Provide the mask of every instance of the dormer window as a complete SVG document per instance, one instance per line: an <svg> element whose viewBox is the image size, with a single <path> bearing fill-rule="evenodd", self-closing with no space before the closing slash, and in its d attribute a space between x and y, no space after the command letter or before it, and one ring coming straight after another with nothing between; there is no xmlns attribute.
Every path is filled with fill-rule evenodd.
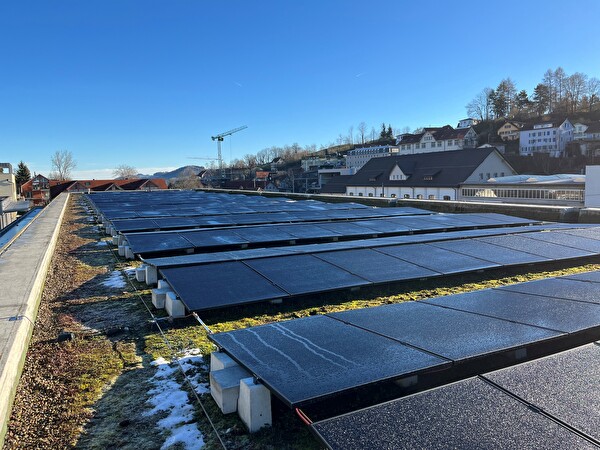
<svg viewBox="0 0 600 450"><path fill-rule="evenodd" d="M423 180L426 181L431 181L433 180L433 176L429 175L427 175L423 177Z"/></svg>

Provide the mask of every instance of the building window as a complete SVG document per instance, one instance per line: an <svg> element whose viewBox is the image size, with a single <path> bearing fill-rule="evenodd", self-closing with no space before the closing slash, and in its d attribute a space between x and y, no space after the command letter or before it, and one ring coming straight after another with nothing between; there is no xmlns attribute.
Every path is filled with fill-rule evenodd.
<svg viewBox="0 0 600 450"><path fill-rule="evenodd" d="M418 199L423 199L423 195L421 194L419 194L415 197Z"/></svg>
<svg viewBox="0 0 600 450"><path fill-rule="evenodd" d="M396 198L396 194L391 194L391 198Z"/></svg>
<svg viewBox="0 0 600 450"><path fill-rule="evenodd" d="M429 200L435 200L436 198L436 196L432 194L431 193L428 197Z"/></svg>
<svg viewBox="0 0 600 450"><path fill-rule="evenodd" d="M443 198L443 200L449 201L450 199L451 201L451 197L447 195L446 194Z"/></svg>
<svg viewBox="0 0 600 450"><path fill-rule="evenodd" d="M350 196L354 196L354 193L352 192L349 193Z"/></svg>
<svg viewBox="0 0 600 450"><path fill-rule="evenodd" d="M442 147L442 142L437 142L437 147Z"/></svg>
<svg viewBox="0 0 600 450"><path fill-rule="evenodd" d="M363 194L361 191L359 194L358 192L358 196L361 196L362 198Z"/></svg>
<svg viewBox="0 0 600 450"><path fill-rule="evenodd" d="M408 194L404 194L403 197L405 199L410 199L410 195Z"/></svg>
<svg viewBox="0 0 600 450"><path fill-rule="evenodd" d="M370 197L373 197L373 193L368 193L369 198Z"/></svg>

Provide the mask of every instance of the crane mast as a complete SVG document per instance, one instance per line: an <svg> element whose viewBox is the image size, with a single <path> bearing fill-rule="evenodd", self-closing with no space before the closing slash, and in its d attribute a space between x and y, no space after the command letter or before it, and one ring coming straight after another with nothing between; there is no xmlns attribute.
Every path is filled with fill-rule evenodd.
<svg viewBox="0 0 600 450"><path fill-rule="evenodd" d="M221 143L224 139L224 137L229 136L237 132L249 128L245 125L219 134L215 136L210 136L213 141L217 140L218 154L217 159L219 164L219 168L221 180L225 180L225 172L223 166Z"/></svg>

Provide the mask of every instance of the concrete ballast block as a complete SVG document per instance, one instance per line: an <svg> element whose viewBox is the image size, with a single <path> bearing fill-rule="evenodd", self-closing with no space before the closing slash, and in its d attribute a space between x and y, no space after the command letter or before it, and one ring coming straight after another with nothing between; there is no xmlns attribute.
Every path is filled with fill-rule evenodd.
<svg viewBox="0 0 600 450"><path fill-rule="evenodd" d="M118 248L118 252L119 256L125 256L125 246L123 245L119 245Z"/></svg>
<svg viewBox="0 0 600 450"><path fill-rule="evenodd" d="M158 309L164 309L165 307L166 294L168 291L168 289L164 288L160 289L152 289L152 304Z"/></svg>
<svg viewBox="0 0 600 450"><path fill-rule="evenodd" d="M133 252L129 246L125 246L125 257L128 259L132 260L136 257L135 256Z"/></svg>
<svg viewBox="0 0 600 450"><path fill-rule="evenodd" d="M159 289L164 288L170 288L170 286L168 282L166 280L162 279L157 281L157 286Z"/></svg>
<svg viewBox="0 0 600 450"><path fill-rule="evenodd" d="M146 268L146 284L149 285L155 285L157 282L157 276L158 276L156 267L151 265L147 265Z"/></svg>
<svg viewBox="0 0 600 450"><path fill-rule="evenodd" d="M240 390L238 400L238 413L241 419L248 428L251 433L255 432L266 426L272 425L271 400L271 396L270 392L263 384L255 383L253 377L240 379Z"/></svg>
<svg viewBox="0 0 600 450"><path fill-rule="evenodd" d="M180 318L185 317L185 307L182 301L178 299L175 293L171 291L167 291L165 301L165 308L167 312L171 317L176 318Z"/></svg>
<svg viewBox="0 0 600 450"><path fill-rule="evenodd" d="M117 236L113 236L112 239L112 244L116 246L120 245L119 244L119 237Z"/></svg>
<svg viewBox="0 0 600 450"><path fill-rule="evenodd" d="M231 367L238 365L231 357L223 352L212 352L211 354L210 371L216 371Z"/></svg>
<svg viewBox="0 0 600 450"><path fill-rule="evenodd" d="M136 281L140 282L144 282L145 280L146 275L146 271L145 267L141 267L136 269L135 274Z"/></svg>
<svg viewBox="0 0 600 450"><path fill-rule="evenodd" d="M237 410L240 387L240 380L244 378L248 378L251 374L237 364L236 366L216 371L210 372L210 390L213 398L221 410L223 414L233 413Z"/></svg>

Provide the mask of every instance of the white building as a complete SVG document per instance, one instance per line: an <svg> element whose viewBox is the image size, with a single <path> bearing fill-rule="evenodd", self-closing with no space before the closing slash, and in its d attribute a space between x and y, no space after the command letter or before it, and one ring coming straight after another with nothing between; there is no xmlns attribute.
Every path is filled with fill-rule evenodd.
<svg viewBox="0 0 600 450"><path fill-rule="evenodd" d="M346 195L353 196L401 198L440 200L454 200L458 198L459 186L464 183L474 183L486 180L494 175L513 175L515 171L495 148L471 148L445 152L431 152L372 159L360 170L346 181Z"/></svg>
<svg viewBox="0 0 600 450"><path fill-rule="evenodd" d="M412 154L445 151L451 151L475 147L477 143L477 134L472 127L459 129L454 129L448 125L437 128L425 128L422 133L412 134L404 134L397 136L397 144L399 145L401 154Z"/></svg>
<svg viewBox="0 0 600 450"><path fill-rule="evenodd" d="M595 165L593 166L586 166L586 175L585 198L585 208L600 208L600 165Z"/></svg>
<svg viewBox="0 0 600 450"><path fill-rule="evenodd" d="M472 183L466 183L461 186L459 200L466 201L536 204L578 206L584 205L584 191L586 187L586 175L558 174L555 175L518 175L493 177L484 182Z"/></svg>
<svg viewBox="0 0 600 450"><path fill-rule="evenodd" d="M574 127L567 118L562 122L544 122L535 124L529 127L524 127L520 132L520 137L519 148L521 156L530 156L537 153L546 153L553 157L559 157L564 155L567 143L573 141L574 137Z"/></svg>
<svg viewBox="0 0 600 450"><path fill-rule="evenodd" d="M472 118L467 118L459 121L458 126L457 124L457 129L468 128L472 127L480 122L479 121L479 120Z"/></svg>
<svg viewBox="0 0 600 450"><path fill-rule="evenodd" d="M370 159L375 158L390 156L393 154L398 153L400 147L388 145L382 145L378 146L364 147L348 151L346 155L346 167L358 170L367 163Z"/></svg>
<svg viewBox="0 0 600 450"><path fill-rule="evenodd" d="M588 129L588 125L578 122L577 122L573 124L573 129L574 127L573 134L574 140L580 140L585 138L585 134L587 129Z"/></svg>

